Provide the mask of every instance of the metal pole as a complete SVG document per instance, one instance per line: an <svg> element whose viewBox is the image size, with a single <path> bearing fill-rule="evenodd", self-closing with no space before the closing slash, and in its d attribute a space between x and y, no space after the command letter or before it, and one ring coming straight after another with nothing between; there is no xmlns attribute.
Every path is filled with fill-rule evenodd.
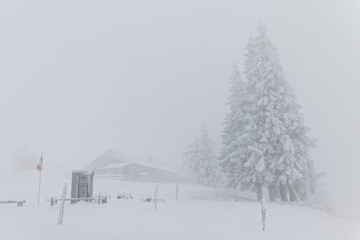
<svg viewBox="0 0 360 240"><path fill-rule="evenodd" d="M41 169L39 171L39 179L38 194L37 205L39 206L40 201L41 185L42 170L43 168L43 154L42 152L40 161L41 167Z"/></svg>
<svg viewBox="0 0 360 240"><path fill-rule="evenodd" d="M65 201L67 189L68 186L67 183L64 183L64 185L62 197L61 201L60 210L59 216L58 225L61 225L63 220L64 208Z"/></svg>
<svg viewBox="0 0 360 240"><path fill-rule="evenodd" d="M261 200L261 204L262 220L262 228L263 232L265 230L266 218L266 200L264 199Z"/></svg>
<svg viewBox="0 0 360 240"><path fill-rule="evenodd" d="M155 188L154 201L154 205L156 211L157 209L157 198L159 186L159 184L156 184Z"/></svg>
<svg viewBox="0 0 360 240"><path fill-rule="evenodd" d="M178 200L178 187L179 187L178 183L176 183L176 200Z"/></svg>

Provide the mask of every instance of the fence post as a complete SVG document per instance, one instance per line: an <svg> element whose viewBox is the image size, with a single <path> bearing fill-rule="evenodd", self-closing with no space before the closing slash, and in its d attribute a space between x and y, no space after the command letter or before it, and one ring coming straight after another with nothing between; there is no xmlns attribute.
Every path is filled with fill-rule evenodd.
<svg viewBox="0 0 360 240"><path fill-rule="evenodd" d="M159 186L159 184L156 184L155 188L154 201L154 205L156 211L157 209L157 201L158 199L157 198Z"/></svg>
<svg viewBox="0 0 360 240"><path fill-rule="evenodd" d="M51 197L50 202L50 206L54 206L55 204L55 197Z"/></svg>
<svg viewBox="0 0 360 240"><path fill-rule="evenodd" d="M261 204L262 220L262 228L263 232L265 230L266 218L266 200L264 199L261 200Z"/></svg>
<svg viewBox="0 0 360 240"><path fill-rule="evenodd" d="M64 183L64 186L61 200L60 211L59 216L58 225L61 225L63 220L64 209L66 194L68 185L66 184L68 183Z"/></svg>

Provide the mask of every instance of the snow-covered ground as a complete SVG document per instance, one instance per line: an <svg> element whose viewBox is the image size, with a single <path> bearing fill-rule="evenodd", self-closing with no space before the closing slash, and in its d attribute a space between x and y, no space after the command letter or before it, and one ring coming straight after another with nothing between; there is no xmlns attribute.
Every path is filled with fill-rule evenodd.
<svg viewBox="0 0 360 240"><path fill-rule="evenodd" d="M269 203L267 209L267 231L261 231L261 222L260 203L244 199L238 202L234 202L234 196L224 191L188 184L179 184L179 200L175 201L175 184L160 184L159 197L165 198L165 202L158 205L158 210L154 210L153 203L144 202L139 199L153 196L155 184L149 183L137 183L103 179L95 179L95 192L105 191L113 196L108 204L100 205L84 203L74 205L66 204L63 225L58 226L59 205L52 207L44 200L53 195L60 195L64 181L70 182L70 176L53 177L45 174L43 178L42 199L40 207L36 207L37 176L32 173L23 173L2 177L0 186L2 190L0 195L0 199L11 198L25 198L27 202L24 207L17 207L13 205L0 204L0 239L43 240L55 239L74 240L84 239L93 240L138 239L172 240L199 239L251 239L302 240L306 239L323 240L331 240L360 239L360 223L338 218L315 209L279 203ZM134 200L119 200L114 197L120 192L129 192L134 196Z"/></svg>

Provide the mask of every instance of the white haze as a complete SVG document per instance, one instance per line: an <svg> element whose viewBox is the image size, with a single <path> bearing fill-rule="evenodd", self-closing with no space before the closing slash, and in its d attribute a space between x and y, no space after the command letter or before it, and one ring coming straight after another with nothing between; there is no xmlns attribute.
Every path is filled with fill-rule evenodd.
<svg viewBox="0 0 360 240"><path fill-rule="evenodd" d="M44 151L45 166L70 165L76 167L82 166L109 148L129 154L148 156L174 163L182 160L181 154L200 129L201 121L205 121L210 134L220 150L222 123L229 109L225 105L228 94L230 70L234 61L241 66L244 60L245 44L261 19L268 27L269 37L278 48L286 77L294 89L303 108L307 125L312 129L311 136L317 138L317 146L312 155L318 169L327 173L324 179L328 192L340 214L354 217L353 205L360 200L357 193L360 188L359 174L360 170L360 82L360 2L355 0L329 1L153 1L89 1L0 1L0 8L0 107L1 111L0 128L0 153L3 171L11 170L11 162L20 147L25 144L29 154L37 157Z"/></svg>

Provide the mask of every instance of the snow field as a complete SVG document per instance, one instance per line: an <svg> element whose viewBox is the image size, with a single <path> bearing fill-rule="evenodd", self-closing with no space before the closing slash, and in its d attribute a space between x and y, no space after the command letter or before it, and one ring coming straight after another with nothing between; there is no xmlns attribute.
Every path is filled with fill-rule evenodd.
<svg viewBox="0 0 360 240"><path fill-rule="evenodd" d="M267 203L267 231L261 231L261 218L260 203L246 200L235 202L234 197L226 192L195 185L185 184L179 184L179 200L175 201L175 184L160 184L159 193L159 198L165 198L165 203L160 202L156 212L153 203L144 202L138 199L154 196L155 183L137 183L103 179L95 179L95 193L99 191L106 191L114 197L118 192L131 192L135 200L119 200L113 197L108 204L101 205L86 203L82 203L74 205L66 204L65 208L63 225L58 226L59 204L53 207L42 199L41 206L37 207L32 200L23 207L16 207L16 205L0 205L0 239L13 240L47 240L51 239L72 240L86 239L90 240L143 239L169 240L200 239L247 239L302 240L306 239L327 240L360 239L360 223L344 220L315 209L279 203ZM62 183L66 178L48 180L48 184L51 180L56 187L43 189L43 194L51 196L53 192L61 193ZM35 200L36 191L22 191L28 194L33 193ZM32 177L26 177L29 183Z"/></svg>

